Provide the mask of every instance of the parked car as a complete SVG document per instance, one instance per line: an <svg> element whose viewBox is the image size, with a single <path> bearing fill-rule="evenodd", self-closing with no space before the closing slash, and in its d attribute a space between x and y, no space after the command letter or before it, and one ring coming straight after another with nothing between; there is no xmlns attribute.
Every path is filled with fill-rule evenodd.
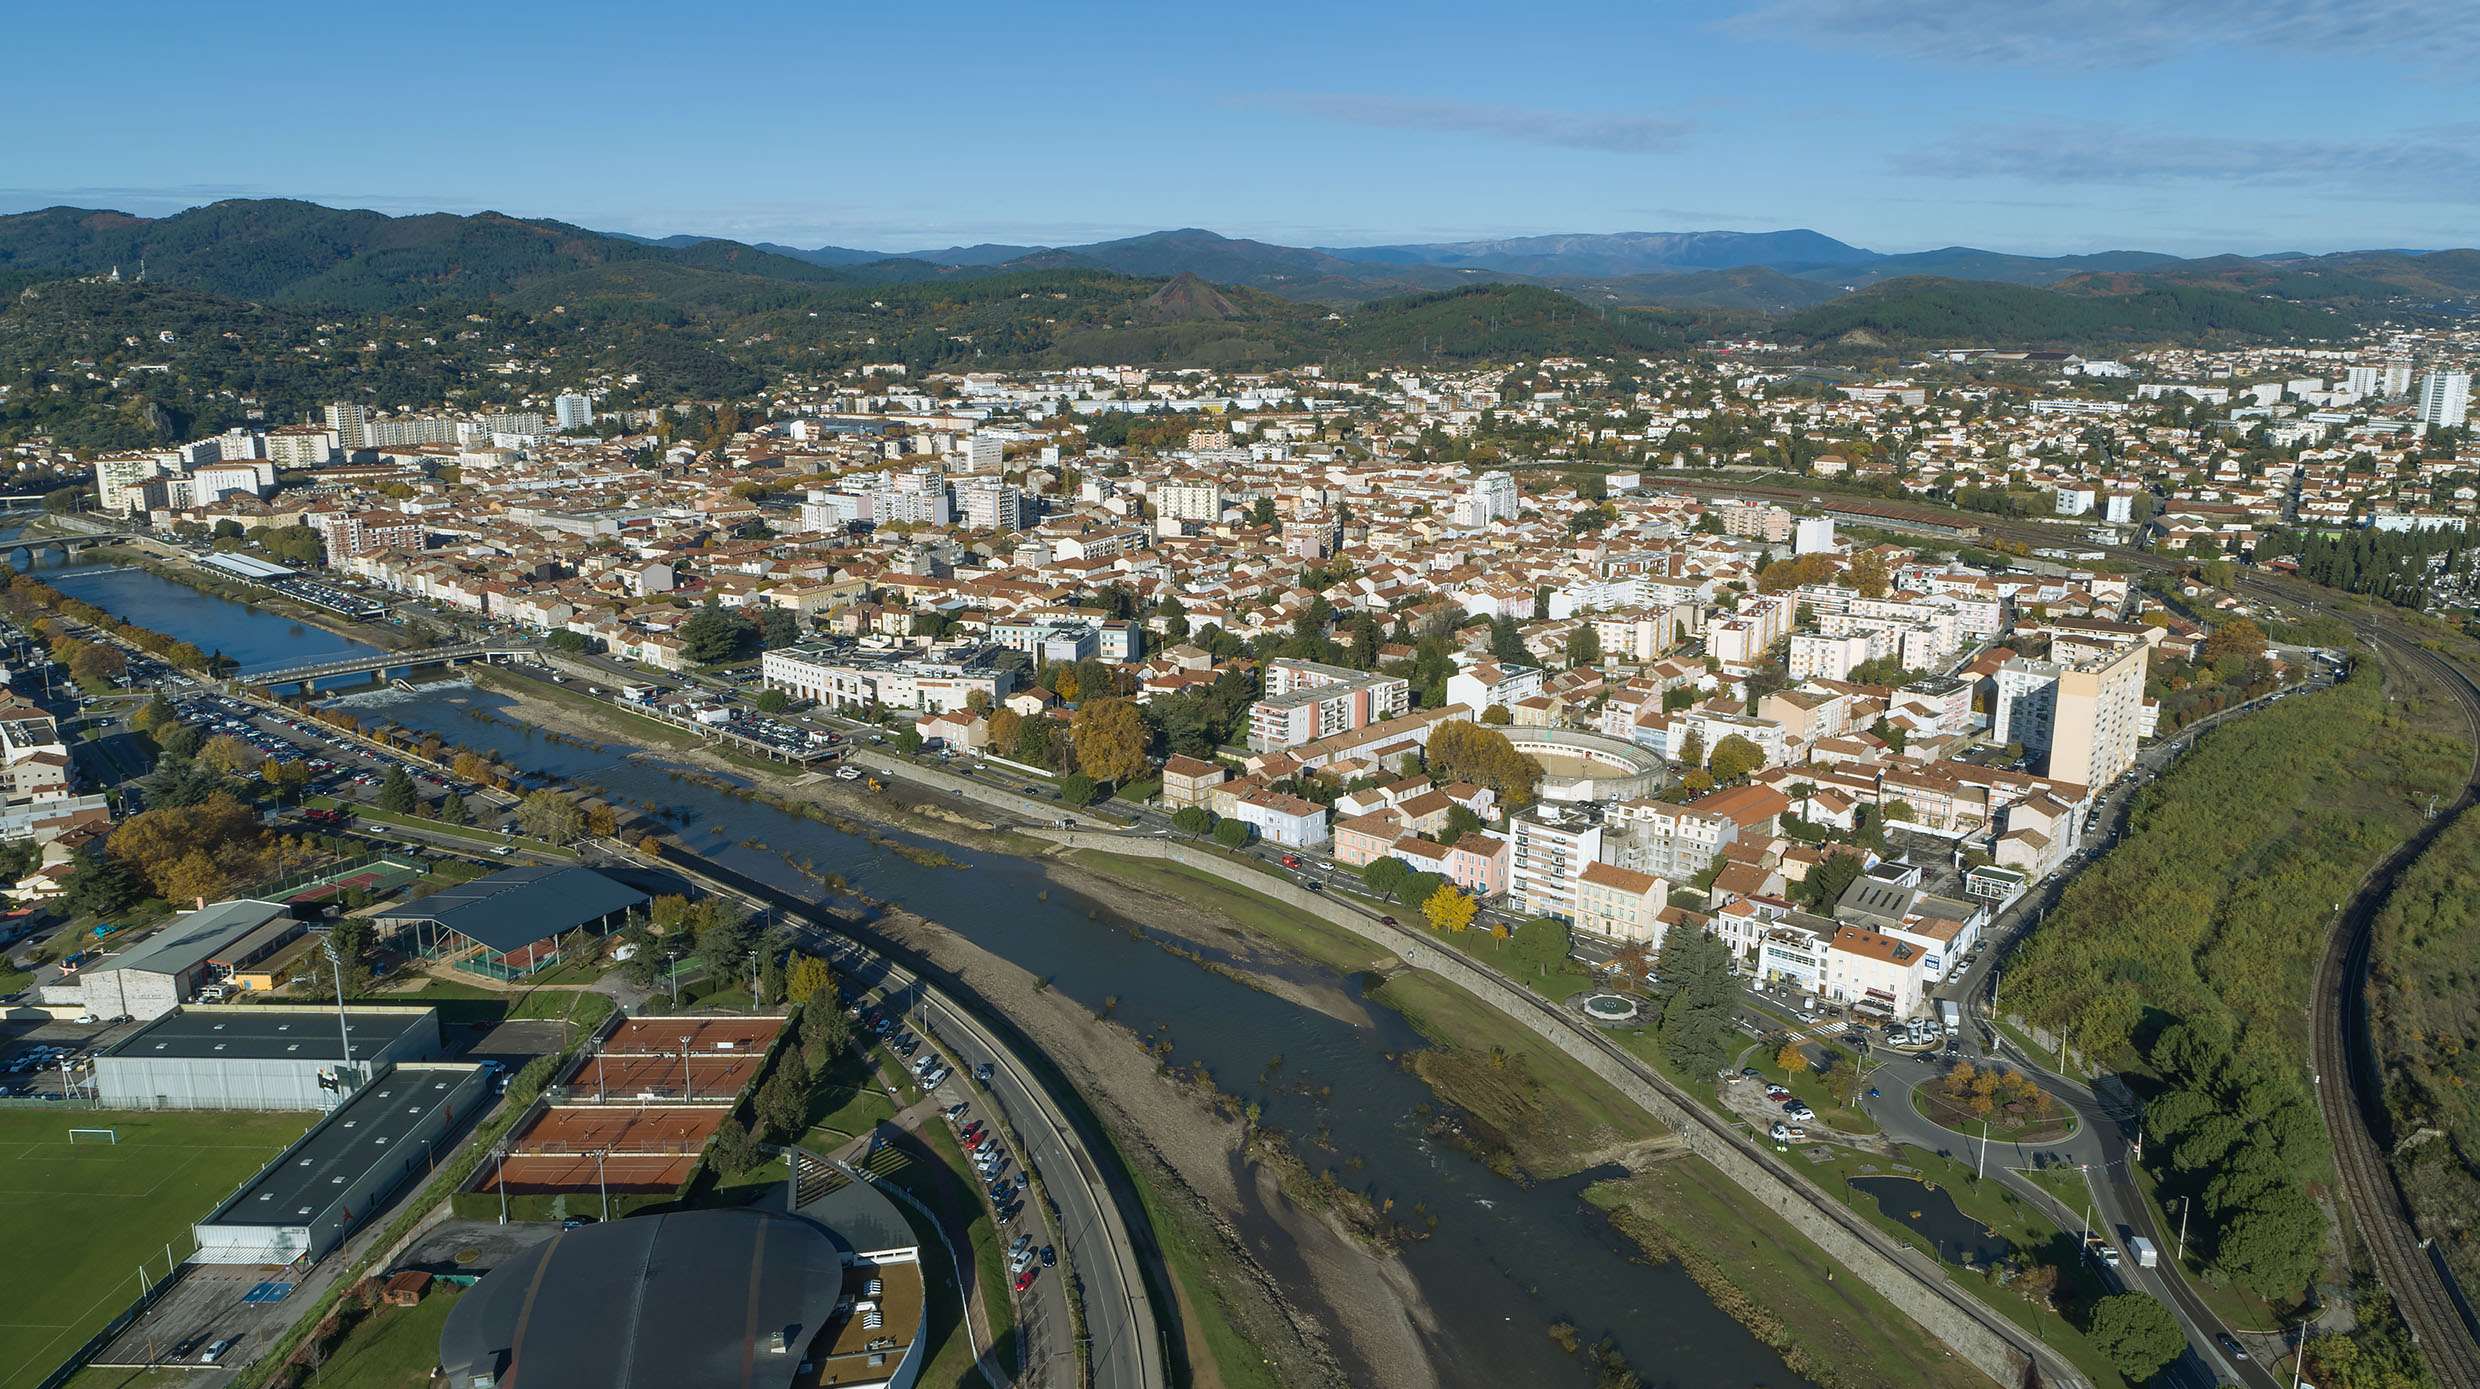
<svg viewBox="0 0 2480 1389"><path fill-rule="evenodd" d="M1017 1274L1013 1283L1013 1287L1016 1292L1021 1293L1027 1290L1035 1280L1038 1270L1028 1267Z"/></svg>

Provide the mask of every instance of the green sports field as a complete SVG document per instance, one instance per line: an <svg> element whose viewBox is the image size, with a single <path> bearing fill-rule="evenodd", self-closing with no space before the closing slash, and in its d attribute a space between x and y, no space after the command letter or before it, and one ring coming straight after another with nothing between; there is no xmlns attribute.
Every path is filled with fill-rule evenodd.
<svg viewBox="0 0 2480 1389"><path fill-rule="evenodd" d="M9 1252L0 1263L0 1389L36 1385L64 1358L136 1297L139 1265L145 1263L150 1281L164 1277L167 1242L176 1258L192 1250L191 1226L313 1122L316 1114L211 1112L131 1113L50 1107L0 1111L0 1248ZM71 1127L116 1128L118 1144L67 1140Z"/></svg>

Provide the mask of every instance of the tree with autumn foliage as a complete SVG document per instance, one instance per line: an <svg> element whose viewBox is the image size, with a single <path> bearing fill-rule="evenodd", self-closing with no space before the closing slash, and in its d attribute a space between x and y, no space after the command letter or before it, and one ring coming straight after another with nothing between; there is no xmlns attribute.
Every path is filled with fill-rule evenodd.
<svg viewBox="0 0 2480 1389"><path fill-rule="evenodd" d="M1071 718L1070 731L1079 770L1096 781L1119 786L1144 774L1150 765L1147 755L1149 731L1140 711L1132 701L1116 698L1090 699L1078 707Z"/></svg>
<svg viewBox="0 0 2480 1389"><path fill-rule="evenodd" d="M1432 928L1441 932L1458 932L1468 929L1477 914L1477 903L1451 886L1442 884L1423 902L1422 909L1425 918Z"/></svg>

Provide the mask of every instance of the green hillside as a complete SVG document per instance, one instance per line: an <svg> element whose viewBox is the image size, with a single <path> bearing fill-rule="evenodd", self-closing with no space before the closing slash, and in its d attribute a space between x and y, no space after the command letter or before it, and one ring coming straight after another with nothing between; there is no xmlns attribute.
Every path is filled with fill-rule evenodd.
<svg viewBox="0 0 2480 1389"><path fill-rule="evenodd" d="M2019 345L2151 342L2222 337L2320 338L2341 335L2353 326L2347 318L2294 304L2201 286L2145 281L2124 293L2078 294L2026 286L1913 277L1885 282L1783 318L1777 327L1784 335L1817 343L1954 342Z"/></svg>

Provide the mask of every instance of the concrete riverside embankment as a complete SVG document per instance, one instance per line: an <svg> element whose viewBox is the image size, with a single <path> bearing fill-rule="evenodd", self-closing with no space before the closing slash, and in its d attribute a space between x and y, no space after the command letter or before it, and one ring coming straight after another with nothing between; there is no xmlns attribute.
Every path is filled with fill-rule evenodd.
<svg viewBox="0 0 2480 1389"><path fill-rule="evenodd" d="M1929 1256L1896 1242L1799 1176L1638 1059L1619 1050L1579 1021L1494 970L1408 929L1275 876L1243 868L1208 850L1158 837L1042 828L1025 832L1066 847L1171 862L1208 874L1351 932L1415 967L1454 983L1557 1047L1680 1136L1691 1150L1793 1225L1841 1266L1872 1287L1968 1362L2002 1385L2083 1386L2088 1382L2050 1349L2039 1346L1961 1288Z"/></svg>

